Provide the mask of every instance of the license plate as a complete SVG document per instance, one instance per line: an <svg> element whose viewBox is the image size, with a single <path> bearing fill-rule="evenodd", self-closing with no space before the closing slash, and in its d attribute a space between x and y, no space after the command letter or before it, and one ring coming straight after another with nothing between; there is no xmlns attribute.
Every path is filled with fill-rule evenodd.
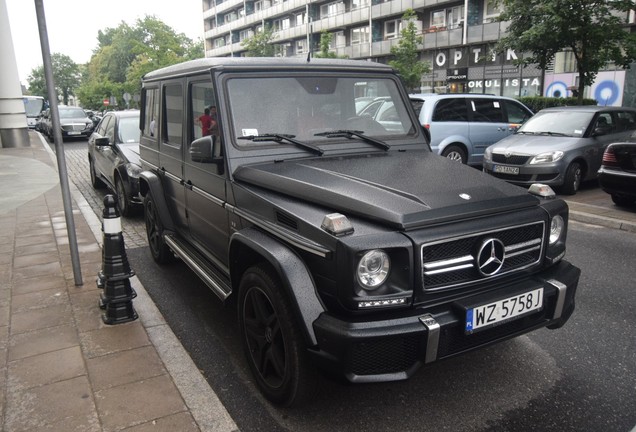
<svg viewBox="0 0 636 432"><path fill-rule="evenodd" d="M466 333L471 333L476 330L485 328L490 326L517 318L543 308L543 287L535 290L497 301L487 304L478 306L467 310L465 329Z"/></svg>
<svg viewBox="0 0 636 432"><path fill-rule="evenodd" d="M519 167L506 166L500 165L495 165L493 169L494 172L499 173L505 174L518 175L519 173Z"/></svg>
<svg viewBox="0 0 636 432"><path fill-rule="evenodd" d="M82 132L78 131L70 131L69 130L68 135L78 135Z"/></svg>

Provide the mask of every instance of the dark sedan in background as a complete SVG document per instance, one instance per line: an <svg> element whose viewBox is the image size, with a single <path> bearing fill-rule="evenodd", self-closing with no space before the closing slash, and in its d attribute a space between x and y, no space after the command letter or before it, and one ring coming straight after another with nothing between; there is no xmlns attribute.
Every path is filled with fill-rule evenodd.
<svg viewBox="0 0 636 432"><path fill-rule="evenodd" d="M629 142L622 142L610 144L606 149L604 153L601 167L598 172L599 183L602 189L606 192L611 195L612 201L619 206L633 206L636 202L636 132L629 137Z"/></svg>
<svg viewBox="0 0 636 432"><path fill-rule="evenodd" d="M139 175L141 171L139 160L139 111L135 110L108 112L100 122L88 142L88 156L92 187L99 188L107 187L117 195L120 212L124 217L132 214L141 202L139 195Z"/></svg>
<svg viewBox="0 0 636 432"><path fill-rule="evenodd" d="M62 139L69 138L74 138L89 137L93 131L95 126L92 120L88 117L86 112L81 107L60 105L58 109ZM53 140L54 134L53 124L50 109L45 112L40 128L41 130L51 140Z"/></svg>

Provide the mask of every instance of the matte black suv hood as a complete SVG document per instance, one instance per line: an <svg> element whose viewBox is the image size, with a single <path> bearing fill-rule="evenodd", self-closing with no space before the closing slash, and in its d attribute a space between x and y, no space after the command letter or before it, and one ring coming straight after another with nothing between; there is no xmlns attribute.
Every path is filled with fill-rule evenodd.
<svg viewBox="0 0 636 432"><path fill-rule="evenodd" d="M468 218L537 205L539 199L528 194L527 190L494 178L477 170L426 151L399 152L393 151L381 154L340 157L328 157L242 166L233 174L236 180L309 201L346 214L353 214L387 224L399 229L409 229L430 224Z"/></svg>

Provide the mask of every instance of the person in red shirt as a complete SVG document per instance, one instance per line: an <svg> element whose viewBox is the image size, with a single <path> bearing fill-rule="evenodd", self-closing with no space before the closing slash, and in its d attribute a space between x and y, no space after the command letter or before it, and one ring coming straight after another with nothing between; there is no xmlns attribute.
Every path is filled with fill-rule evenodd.
<svg viewBox="0 0 636 432"><path fill-rule="evenodd" d="M202 136L206 136L211 135L211 130L213 126L213 121L215 123L210 115L210 109L205 107L204 114L195 119L195 123L201 127L202 131Z"/></svg>

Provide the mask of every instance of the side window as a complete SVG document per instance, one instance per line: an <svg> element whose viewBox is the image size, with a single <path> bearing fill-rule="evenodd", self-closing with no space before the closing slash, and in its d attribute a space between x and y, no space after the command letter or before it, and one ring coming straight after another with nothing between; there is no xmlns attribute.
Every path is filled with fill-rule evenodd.
<svg viewBox="0 0 636 432"><path fill-rule="evenodd" d="M533 115L520 104L516 102L507 100L503 100L502 102L505 106L509 123L519 124L523 123Z"/></svg>
<svg viewBox="0 0 636 432"><path fill-rule="evenodd" d="M175 145L180 146L182 141L183 123L183 90L181 84L169 84L164 87L164 92L162 126L162 141Z"/></svg>
<svg viewBox="0 0 636 432"><path fill-rule="evenodd" d="M466 107L466 100L463 98L450 98L448 99L443 99L439 100L435 107L432 118L432 121L446 122L451 121L467 121L468 119Z"/></svg>
<svg viewBox="0 0 636 432"><path fill-rule="evenodd" d="M115 122L113 117L111 116L110 120L105 127L105 131L104 136L108 137L110 143L113 144L115 143Z"/></svg>
<svg viewBox="0 0 636 432"><path fill-rule="evenodd" d="M471 100L470 104L472 109L473 119L474 122L480 122L503 123L507 122L505 118L503 109L500 100L496 99L479 98Z"/></svg>
<svg viewBox="0 0 636 432"><path fill-rule="evenodd" d="M191 162L208 164L206 170L210 170L217 174L221 174L223 165L218 162L221 155L221 143L219 123L219 116L216 106L214 89L212 83L208 82L202 83L193 83L190 87L190 94L189 109L192 115L193 120L189 126L189 136L193 138L188 144L187 154ZM206 136L211 136L209 140L196 140Z"/></svg>
<svg viewBox="0 0 636 432"><path fill-rule="evenodd" d="M150 136L155 136L156 124L158 120L160 102L159 97L159 88L148 88L144 89L145 95L144 120L144 126L143 135Z"/></svg>
<svg viewBox="0 0 636 432"><path fill-rule="evenodd" d="M596 121L595 129L600 128L604 129L605 133L612 133L615 125L611 114L607 112L604 113L600 113Z"/></svg>
<svg viewBox="0 0 636 432"><path fill-rule="evenodd" d="M617 125L618 131L635 130L636 128L636 113L628 111L621 111L617 113Z"/></svg>
<svg viewBox="0 0 636 432"><path fill-rule="evenodd" d="M111 115L104 117L104 118L100 123L96 133L103 137L106 136L106 128L112 117Z"/></svg>

